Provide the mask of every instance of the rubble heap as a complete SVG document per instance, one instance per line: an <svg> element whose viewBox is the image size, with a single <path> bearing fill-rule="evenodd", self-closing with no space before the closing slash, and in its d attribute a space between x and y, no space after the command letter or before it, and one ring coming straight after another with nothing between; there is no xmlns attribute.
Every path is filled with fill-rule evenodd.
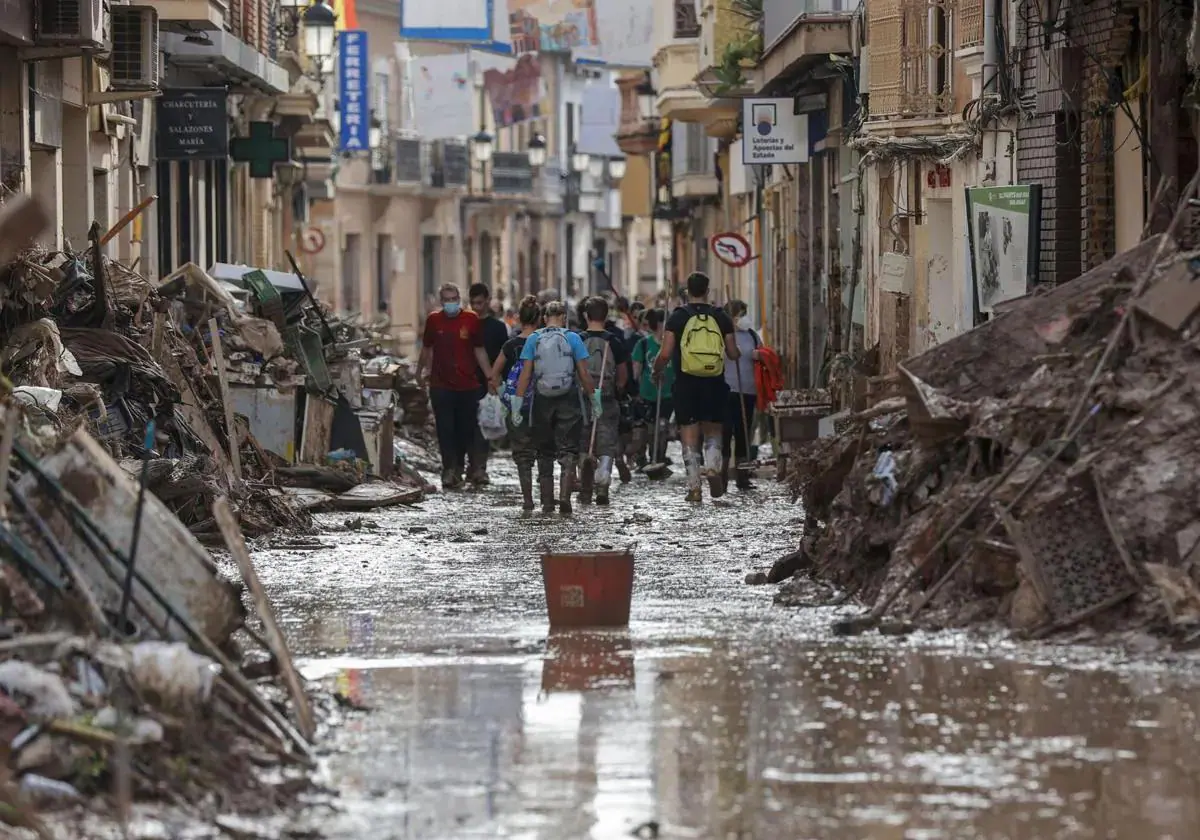
<svg viewBox="0 0 1200 840"><path fill-rule="evenodd" d="M817 441L801 454L791 484L806 506L806 530L801 549L774 569L775 580L797 572L780 598L797 598L813 578L875 607L863 621L842 626L847 632L877 622L896 607L910 619L920 614L943 626L998 619L1027 635L1043 636L1100 616L1100 622L1140 622L1155 630L1198 629L1200 596L1195 580L1200 542L1200 477L1189 467L1200 445L1200 319L1200 261L1161 234L1063 286L1008 303L989 322L904 363L892 378L893 394L857 416L849 432Z"/></svg>
<svg viewBox="0 0 1200 840"><path fill-rule="evenodd" d="M397 457L395 393L408 362L392 360L389 381L363 385L364 358L383 354L376 337L333 317L302 287L286 297L264 271L231 266L232 282L187 263L156 288L131 269L105 257L97 228L85 252L19 251L47 220L31 200L19 198L0 205L0 730L0 822L50 837L37 809L79 804L109 815L127 813L132 800L166 802L208 819L223 811L271 813L309 787L316 718L243 541L281 527L307 530L313 509L361 510L420 501L428 487L413 467ZM241 586L222 577L203 543L222 544L237 564ZM416 418L425 394L407 390ZM248 622L242 586L258 620ZM95 836L82 828L69 836Z"/></svg>

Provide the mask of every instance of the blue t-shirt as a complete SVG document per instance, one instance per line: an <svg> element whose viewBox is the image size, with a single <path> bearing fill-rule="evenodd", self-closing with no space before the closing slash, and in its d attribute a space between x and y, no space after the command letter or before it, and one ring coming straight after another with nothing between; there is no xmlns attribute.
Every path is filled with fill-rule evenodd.
<svg viewBox="0 0 1200 840"><path fill-rule="evenodd" d="M580 362L589 358L589 353L581 337L575 332L564 330L568 343L572 350L576 362ZM562 329L560 328L545 328L536 331L526 340L520 356L522 360L534 360L538 341L541 335L548 329Z"/></svg>

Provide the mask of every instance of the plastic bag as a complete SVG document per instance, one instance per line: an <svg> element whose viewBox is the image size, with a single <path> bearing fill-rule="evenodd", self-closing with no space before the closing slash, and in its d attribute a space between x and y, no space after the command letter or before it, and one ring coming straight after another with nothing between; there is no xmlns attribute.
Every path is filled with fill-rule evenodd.
<svg viewBox="0 0 1200 840"><path fill-rule="evenodd" d="M489 393L483 397L479 404L478 413L478 420L481 432L484 438L490 441L499 439L507 435L507 430L504 406L499 396Z"/></svg>

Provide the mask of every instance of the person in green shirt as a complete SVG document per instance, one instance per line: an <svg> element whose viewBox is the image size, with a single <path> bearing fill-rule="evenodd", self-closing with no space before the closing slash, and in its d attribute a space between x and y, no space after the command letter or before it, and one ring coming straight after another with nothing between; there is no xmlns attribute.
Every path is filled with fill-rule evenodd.
<svg viewBox="0 0 1200 840"><path fill-rule="evenodd" d="M639 396L642 401L640 416L642 421L635 429L634 445L640 467L647 462L644 453L656 419L656 411L659 394L659 385L654 382L653 365L661 349L667 315L664 309L653 309L646 312L645 319L648 332L635 346L632 356L635 378L639 383ZM662 404L657 421L662 427L659 433L659 452L651 454L651 463L662 463L666 461L667 425L673 413L672 391L676 373L674 362L669 362L662 373Z"/></svg>

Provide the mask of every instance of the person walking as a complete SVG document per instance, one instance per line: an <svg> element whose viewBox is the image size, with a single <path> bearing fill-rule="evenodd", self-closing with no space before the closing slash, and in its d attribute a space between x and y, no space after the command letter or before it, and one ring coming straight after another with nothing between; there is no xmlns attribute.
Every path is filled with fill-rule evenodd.
<svg viewBox="0 0 1200 840"><path fill-rule="evenodd" d="M570 496L575 484L583 422L583 397L579 386L590 396L592 410L599 412L602 407L601 396L587 368L588 350L579 334L566 330L567 308L558 300L546 304L543 314L545 326L527 337L520 358L524 363L511 401L512 413L518 424L522 421L526 395L532 396L531 423L537 454L539 488L543 511L549 513L554 511L554 461L558 460L561 467L559 509L564 515L572 512Z"/></svg>
<svg viewBox="0 0 1200 840"><path fill-rule="evenodd" d="M517 468L524 510L529 511L534 510L533 491L533 468L536 458L536 448L528 418L517 415L513 410L512 401L524 362L520 358L526 341L540 325L542 318L542 309L535 296L529 295L522 300L518 309L518 335L506 341L492 368L491 381L503 383L501 390L502 399L509 408L508 427L508 439L513 460Z"/></svg>
<svg viewBox="0 0 1200 840"><path fill-rule="evenodd" d="M467 459L475 449L478 431L478 406L482 395L480 381L489 382L490 367L483 341L482 322L473 311L462 309L460 289L450 282L439 289L440 309L433 312L426 319L417 371L418 381L428 386L442 462L442 489L453 489L461 485Z"/></svg>
<svg viewBox="0 0 1200 840"><path fill-rule="evenodd" d="M736 486L740 491L753 489L749 471L742 466L750 459L750 432L754 427L757 396L755 366L762 342L751 325L746 304L740 300L732 300L726 306L726 311L735 324L735 339L741 355L736 362L726 365L724 376L729 392L722 442L722 481L727 487L732 460L735 473Z"/></svg>
<svg viewBox="0 0 1200 840"><path fill-rule="evenodd" d="M591 503L594 487L596 504L608 505L613 468L619 455L620 397L627 385L628 373L628 359L621 334L611 331L606 325L610 306L604 298L595 295L587 300L583 310L587 322L585 330L580 334L589 354L587 365L591 378L601 393L601 410L592 414L595 425L595 452L591 453L592 423L584 423L581 447L587 455L595 454L597 462L585 457L580 474L580 502L586 504Z"/></svg>
<svg viewBox="0 0 1200 840"><path fill-rule="evenodd" d="M708 303L710 280L703 272L692 272L686 283L687 303L673 311L667 321L661 350L653 365L655 376L662 377L668 362L675 362L674 408L682 442L688 489L686 500L696 502L702 499L701 476L708 478L713 499L725 493L720 480L722 434L728 394L724 376L726 357L736 362L740 354L733 335L735 327L728 315Z"/></svg>
<svg viewBox="0 0 1200 840"><path fill-rule="evenodd" d="M665 463L667 442L666 428L673 413L673 391L676 373L675 367L669 360L660 379L653 375L653 366L662 349L667 316L664 309L651 309L646 312L645 321L648 332L638 342L633 351L632 361L638 385L639 406L637 412L639 422L636 428L634 445L639 467L648 463ZM654 436L653 432L655 423L659 424L658 441L659 452L650 452L648 462L644 453ZM662 392L660 406L659 397L660 388Z"/></svg>
<svg viewBox="0 0 1200 840"><path fill-rule="evenodd" d="M492 300L489 287L482 283L474 283L469 287L468 294L470 306L481 322L483 346L487 356L490 370L500 355L502 349L509 336L508 330L503 321L498 318L492 307ZM491 443L485 439L477 423L474 443L468 457L467 482L479 486L486 485L491 482L486 469L491 450ZM481 372L479 391L480 399L487 391L489 381L487 375Z"/></svg>

